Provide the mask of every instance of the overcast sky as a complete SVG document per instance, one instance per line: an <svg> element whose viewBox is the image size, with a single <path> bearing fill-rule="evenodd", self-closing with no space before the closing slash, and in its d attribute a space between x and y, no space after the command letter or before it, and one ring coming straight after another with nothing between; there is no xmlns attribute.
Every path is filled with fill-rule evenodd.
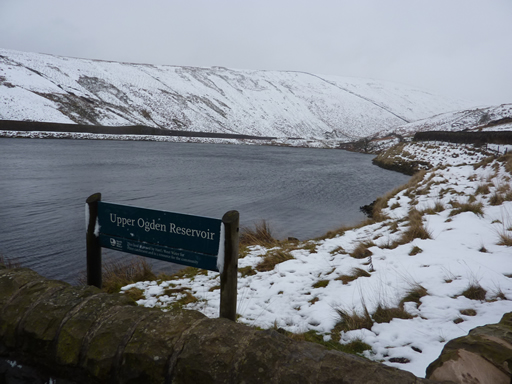
<svg viewBox="0 0 512 384"><path fill-rule="evenodd" d="M512 103L512 0L254 0L0 0L0 48L94 59L143 63L196 66L220 66L243 69L294 70L326 75L352 76L392 81L414 86L447 96L471 100L481 104Z"/></svg>

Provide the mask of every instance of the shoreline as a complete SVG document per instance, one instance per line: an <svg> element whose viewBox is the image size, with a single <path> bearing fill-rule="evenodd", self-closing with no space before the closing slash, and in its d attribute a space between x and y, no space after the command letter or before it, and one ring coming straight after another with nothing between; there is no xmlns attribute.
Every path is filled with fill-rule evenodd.
<svg viewBox="0 0 512 384"><path fill-rule="evenodd" d="M356 342L365 344L363 356L413 373L419 377L424 377L426 366L436 359L447 341L463 335L475 327L497 322L509 311L512 298L512 270L509 262L512 237L512 155L494 157L462 147L423 143L408 145L405 149L432 165L431 169L418 172L409 182L377 200L373 219L356 226L343 228L313 240L250 246L240 254L238 322L266 329L281 329L284 334L312 335L325 343L351 345ZM218 278L215 273L189 270L168 280L140 282L124 286L120 291L138 295L137 304L164 310L178 308L198 310L209 317L218 316ZM472 284L482 288L485 297L470 297L466 290ZM384 320L378 317L384 313L394 313Z"/></svg>

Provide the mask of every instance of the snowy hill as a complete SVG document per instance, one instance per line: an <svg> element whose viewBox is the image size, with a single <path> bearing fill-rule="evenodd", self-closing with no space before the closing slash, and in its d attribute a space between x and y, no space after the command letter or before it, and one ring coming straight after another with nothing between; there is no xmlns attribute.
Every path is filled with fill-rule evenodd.
<svg viewBox="0 0 512 384"><path fill-rule="evenodd" d="M512 104L501 104L503 105L480 108L476 108L440 114L432 117L407 124L402 125L391 131L404 136L411 136L420 131L453 131L476 130L508 131L512 130ZM386 131L380 134L384 135L390 132Z"/></svg>
<svg viewBox="0 0 512 384"><path fill-rule="evenodd" d="M317 75L299 72L244 70L236 70L218 67L204 68L122 63L62 57L0 49L0 120L21 120L113 126L128 125L142 125L178 130L243 134L261 136L315 138L337 138L347 141L371 135L383 130L441 113L468 107L467 103L451 100L407 86L373 80Z"/></svg>

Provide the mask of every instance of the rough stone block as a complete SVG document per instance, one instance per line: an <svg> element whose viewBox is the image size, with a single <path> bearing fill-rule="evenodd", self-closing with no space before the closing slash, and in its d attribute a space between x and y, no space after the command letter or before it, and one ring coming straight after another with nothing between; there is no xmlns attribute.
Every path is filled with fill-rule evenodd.
<svg viewBox="0 0 512 384"><path fill-rule="evenodd" d="M449 380L459 383L466 383L470 384L477 383L510 384L512 377L512 312L504 315L499 323L478 327L470 331L468 335L449 341L445 346L441 354L427 369L427 377L436 380Z"/></svg>

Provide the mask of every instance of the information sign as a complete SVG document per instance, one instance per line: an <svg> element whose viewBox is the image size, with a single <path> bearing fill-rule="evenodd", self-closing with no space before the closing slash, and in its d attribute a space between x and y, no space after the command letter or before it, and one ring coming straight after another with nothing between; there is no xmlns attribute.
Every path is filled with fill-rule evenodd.
<svg viewBox="0 0 512 384"><path fill-rule="evenodd" d="M236 321L239 225L239 213L234 210L224 213L222 220L205 217L153 210L103 202L101 200L101 193L90 195L86 202L86 232L87 284L102 288L102 263L101 249L106 248L208 270L220 272L220 299L219 316Z"/></svg>
<svg viewBox="0 0 512 384"><path fill-rule="evenodd" d="M160 211L109 203L99 201L98 206L98 229L100 243L102 247L185 265L211 270L218 271L217 260L222 239L222 221L218 219Z"/></svg>

